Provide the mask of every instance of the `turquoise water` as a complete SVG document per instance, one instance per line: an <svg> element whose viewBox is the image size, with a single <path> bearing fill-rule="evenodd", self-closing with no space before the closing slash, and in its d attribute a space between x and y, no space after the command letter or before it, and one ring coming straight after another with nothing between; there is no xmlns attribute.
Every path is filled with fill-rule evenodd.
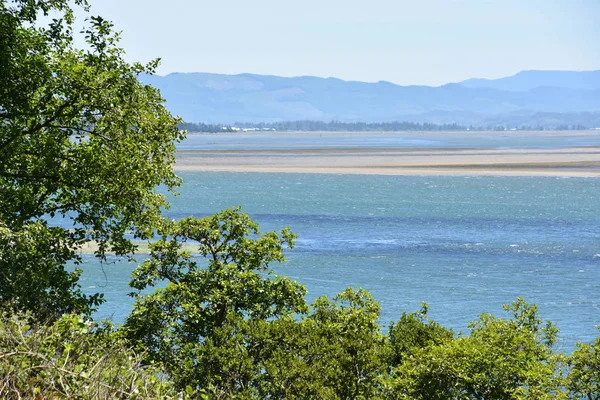
<svg viewBox="0 0 600 400"><path fill-rule="evenodd" d="M167 215L175 219L190 215L201 217L231 206L240 206L260 223L263 231L290 226L299 236L296 248L288 252L288 263L274 266L277 272L293 277L308 286L310 300L322 295L331 296L349 286L368 288L382 305L382 324L386 326L403 312L417 310L421 301L429 303L431 316L444 325L466 331L468 322L484 312L502 315L501 306L523 295L527 301L538 304L542 316L555 322L561 331L561 346L570 350L576 341L590 341L599 334L594 326L600 323L600 178L399 176L303 174L181 172L185 182ZM108 301L98 313L99 317L111 316L120 322L130 310L127 283L133 264L105 264L101 270L91 260L85 271L83 284L87 291L105 291Z"/></svg>

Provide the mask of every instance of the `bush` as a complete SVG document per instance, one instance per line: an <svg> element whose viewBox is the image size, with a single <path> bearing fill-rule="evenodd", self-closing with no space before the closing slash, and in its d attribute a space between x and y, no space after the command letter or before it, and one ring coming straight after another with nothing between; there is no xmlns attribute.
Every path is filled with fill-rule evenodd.
<svg viewBox="0 0 600 400"><path fill-rule="evenodd" d="M117 340L110 325L95 326L92 322L76 315L66 315L50 325L30 326L28 316L3 313L0 322L0 399L43 398L98 399L174 398L178 396L170 384L162 379L159 371L151 367L141 367L141 356L134 353Z"/></svg>

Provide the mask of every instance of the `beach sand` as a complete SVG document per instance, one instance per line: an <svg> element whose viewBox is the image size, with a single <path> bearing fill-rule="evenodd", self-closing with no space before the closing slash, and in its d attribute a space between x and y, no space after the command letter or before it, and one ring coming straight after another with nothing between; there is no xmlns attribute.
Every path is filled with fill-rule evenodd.
<svg viewBox="0 0 600 400"><path fill-rule="evenodd" d="M600 177L600 147L576 147L555 149L477 149L455 148L373 149L342 148L278 150L194 150L182 151L176 155L175 171L221 171L244 172L285 172L308 173L405 175L473 175L562 176Z"/></svg>

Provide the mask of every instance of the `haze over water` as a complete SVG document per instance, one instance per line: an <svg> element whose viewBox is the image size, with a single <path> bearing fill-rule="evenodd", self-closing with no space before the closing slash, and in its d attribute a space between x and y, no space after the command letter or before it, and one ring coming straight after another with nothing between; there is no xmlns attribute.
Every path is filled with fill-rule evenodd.
<svg viewBox="0 0 600 400"><path fill-rule="evenodd" d="M551 132L521 131L491 132L444 132L429 131L425 132L263 132L247 133L191 134L177 146L183 152L194 150L295 150L318 149L346 149L359 148L363 149L406 148L420 149L437 148L503 149L552 149L572 147L600 146L600 133L595 131L563 131Z"/></svg>

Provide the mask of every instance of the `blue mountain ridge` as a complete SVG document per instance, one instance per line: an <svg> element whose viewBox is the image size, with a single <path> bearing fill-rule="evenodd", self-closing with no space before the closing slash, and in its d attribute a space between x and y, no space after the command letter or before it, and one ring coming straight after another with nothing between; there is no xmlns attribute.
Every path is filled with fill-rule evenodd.
<svg viewBox="0 0 600 400"><path fill-rule="evenodd" d="M460 82L460 85L471 88L490 88L508 91L525 91L540 87L557 87L575 89L597 90L600 89L600 70L594 71L549 71L531 70L529 71L522 71L512 76L496 79L470 79Z"/></svg>
<svg viewBox="0 0 600 400"><path fill-rule="evenodd" d="M307 76L289 78L276 76L249 74L229 75L209 73L173 73L165 76L143 75L141 80L160 89L170 111L179 115L187 122L232 123L237 121L254 122L273 122L289 120L328 120L374 122L400 120L407 121L445 123L449 122L474 123L507 114L564 113L600 113L600 71L575 72L569 71L524 71L511 77L494 80L471 79L460 83L451 83L437 87L423 86L402 86L383 81L373 83Z"/></svg>

